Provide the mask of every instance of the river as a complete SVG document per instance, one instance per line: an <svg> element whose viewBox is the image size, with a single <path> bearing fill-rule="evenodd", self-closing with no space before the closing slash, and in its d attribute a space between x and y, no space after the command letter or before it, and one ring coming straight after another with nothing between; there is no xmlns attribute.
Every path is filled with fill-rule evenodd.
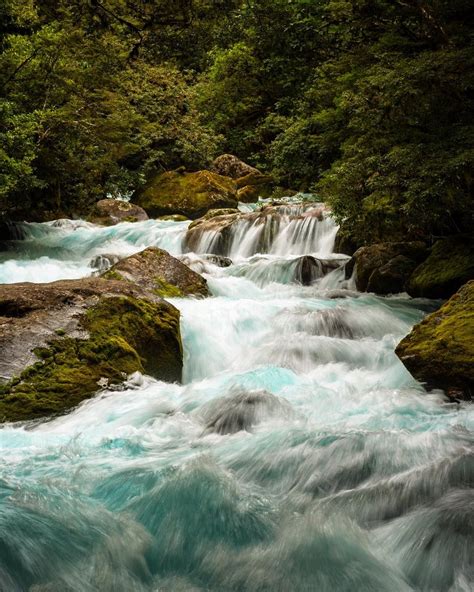
<svg viewBox="0 0 474 592"><path fill-rule="evenodd" d="M182 258L206 277L213 297L170 300L180 311L185 360L182 384L168 384L136 374L118 392L103 391L68 414L49 421L26 425L12 424L0 428L0 591L5 592L307 592L473 591L474 587L473 406L446 402L441 392L426 394L393 353L397 342L436 304L402 295L384 298L357 292L339 269L307 286L292 282L294 263L299 255L311 254L327 260L342 259L332 251L337 228L329 217L308 219L294 226L287 219L268 237L255 227L238 227L226 251L234 264L222 268L199 256L214 249L215 235L202 236L197 253L182 253L188 222L149 221L103 228L79 221L23 225L24 239L0 258L0 282L43 282L88 276L109 256L126 256L150 246L159 246Z"/></svg>

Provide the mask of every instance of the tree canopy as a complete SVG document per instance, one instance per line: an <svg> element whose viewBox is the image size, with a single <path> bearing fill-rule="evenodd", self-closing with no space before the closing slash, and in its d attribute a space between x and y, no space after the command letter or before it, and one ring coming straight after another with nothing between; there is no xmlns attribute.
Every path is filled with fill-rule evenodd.
<svg viewBox="0 0 474 592"><path fill-rule="evenodd" d="M171 3L161 0L5 0L0 11L0 210L11 216L47 216L48 211L79 215L94 201L106 195L128 194L154 172L183 166L191 170L206 166L220 151L232 152L274 175L280 184L299 190L313 190L330 203L336 216L359 242L464 232L472 227L474 143L474 16L470 0L182 0Z"/></svg>

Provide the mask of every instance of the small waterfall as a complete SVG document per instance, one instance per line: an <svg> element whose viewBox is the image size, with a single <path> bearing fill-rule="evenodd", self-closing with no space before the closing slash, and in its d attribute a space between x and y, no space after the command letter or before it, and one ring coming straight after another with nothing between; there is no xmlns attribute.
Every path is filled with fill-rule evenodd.
<svg viewBox="0 0 474 592"><path fill-rule="evenodd" d="M266 253L283 256L313 253L328 255L332 253L338 227L327 211L324 204L312 204L269 206L257 212L222 216L205 221L190 229L186 236L186 249L198 253L211 253L236 258L247 258L259 253Z"/></svg>

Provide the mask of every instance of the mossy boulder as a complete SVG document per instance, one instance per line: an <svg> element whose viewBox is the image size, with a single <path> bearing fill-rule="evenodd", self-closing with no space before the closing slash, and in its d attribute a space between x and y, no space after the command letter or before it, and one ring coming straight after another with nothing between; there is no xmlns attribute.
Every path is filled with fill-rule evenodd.
<svg viewBox="0 0 474 592"><path fill-rule="evenodd" d="M145 372L158 379L169 381L180 381L182 369L182 349L179 325L179 311L167 302L131 283L93 278L80 280L62 281L47 284L17 284L0 286L0 421L11 421L35 419L64 412L90 397L104 386L121 383L130 374L136 371Z"/></svg>
<svg viewBox="0 0 474 592"><path fill-rule="evenodd" d="M414 241L410 242L386 243L379 243L359 248L354 254L356 277L356 286L359 291L371 290L383 294L403 291L409 279L411 273L419 263L425 259L428 253L426 246L423 242ZM395 259L402 255L403 259Z"/></svg>
<svg viewBox="0 0 474 592"><path fill-rule="evenodd" d="M428 258L415 269L408 283L407 290L410 295L416 297L439 298L448 298L469 280L474 279L474 241L471 237L459 236L437 241L434 245Z"/></svg>
<svg viewBox="0 0 474 592"><path fill-rule="evenodd" d="M179 170L166 172L154 177L141 189L135 192L132 200L145 209L148 214L153 217L178 214L194 219L204 215L209 209L224 208L237 208L237 187L234 180L206 170L190 173Z"/></svg>
<svg viewBox="0 0 474 592"><path fill-rule="evenodd" d="M396 349L397 354L407 368L417 380L425 383L428 388L440 388L445 390L449 396L471 399L474 393L474 280L465 285L438 310L428 316L420 323L415 326L409 335L402 340Z"/></svg>
<svg viewBox="0 0 474 592"><path fill-rule="evenodd" d="M164 250L151 247L141 252L121 260L103 275L104 279L124 280L135 284L164 298L169 297L181 297L191 295L204 297L209 295L207 283L203 277Z"/></svg>
<svg viewBox="0 0 474 592"><path fill-rule="evenodd" d="M132 203L116 199L103 199L96 203L88 217L88 221L97 224L108 226L114 225L121 222L135 222L147 220L148 216L144 209Z"/></svg>

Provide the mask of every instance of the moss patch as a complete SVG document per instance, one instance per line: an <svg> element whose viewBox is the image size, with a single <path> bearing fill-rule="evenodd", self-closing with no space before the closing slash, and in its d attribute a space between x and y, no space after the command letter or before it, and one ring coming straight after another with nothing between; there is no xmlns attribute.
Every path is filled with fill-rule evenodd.
<svg viewBox="0 0 474 592"><path fill-rule="evenodd" d="M155 277L154 280L156 287L153 289L154 293L163 298L182 297L186 296L181 289L174 285L167 282L162 278L159 277Z"/></svg>
<svg viewBox="0 0 474 592"><path fill-rule="evenodd" d="M422 322L415 326L410 334L401 341L396 350L397 354L414 377L426 383L430 387L459 390L463 393L465 397L472 396L474 381L474 280L467 284L437 311L426 317Z"/></svg>
<svg viewBox="0 0 474 592"><path fill-rule="evenodd" d="M89 333L89 338L81 339L66 337L52 339L47 346L34 351L39 361L25 369L20 376L11 380L0 387L0 421L11 421L31 419L63 412L96 393L103 378L110 384L122 382L127 375L136 371L145 372L160 379L173 381L180 380L182 363L182 349L179 330L179 312L166 303L154 303L138 298L117 296L103 299L96 305L88 309L80 320L80 326Z"/></svg>

